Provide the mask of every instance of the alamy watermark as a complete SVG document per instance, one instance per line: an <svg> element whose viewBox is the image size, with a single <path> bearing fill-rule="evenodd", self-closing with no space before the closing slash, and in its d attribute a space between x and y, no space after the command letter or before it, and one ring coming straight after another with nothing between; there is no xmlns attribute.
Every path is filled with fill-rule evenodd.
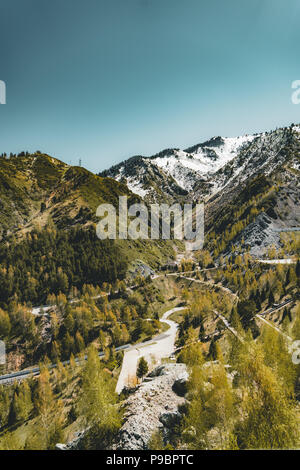
<svg viewBox="0 0 300 470"><path fill-rule="evenodd" d="M292 82L292 89L295 90L292 94L291 99L293 104L297 105L300 104L300 80L296 80Z"/></svg>
<svg viewBox="0 0 300 470"><path fill-rule="evenodd" d="M167 204L151 204L148 206L143 203L136 203L128 207L127 202L127 196L119 196L119 205L117 209L111 204L103 204L99 205L96 212L96 216L101 218L96 228L97 237L102 240L107 239L134 239L168 240L173 239L187 241L187 250L197 250L202 249L204 241L204 204L185 204L182 206L177 203L170 206Z"/></svg>
<svg viewBox="0 0 300 470"><path fill-rule="evenodd" d="M0 80L0 104L6 104L6 85L4 81Z"/></svg>

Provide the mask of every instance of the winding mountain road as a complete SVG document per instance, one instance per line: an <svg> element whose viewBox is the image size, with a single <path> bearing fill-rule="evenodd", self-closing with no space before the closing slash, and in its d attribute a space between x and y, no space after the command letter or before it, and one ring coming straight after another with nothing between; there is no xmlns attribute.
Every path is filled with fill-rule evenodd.
<svg viewBox="0 0 300 470"><path fill-rule="evenodd" d="M177 332L178 324L167 318L174 312L186 309L186 307L177 307L166 311L160 321L167 324L170 328L165 332L160 334L147 342L139 343L133 346L129 344L116 348L116 351L124 350L124 357L121 372L118 381L116 390L119 394L127 383L129 378L135 376L138 361L141 357L145 357L149 364L159 364L164 357L170 357L175 350L175 341ZM33 368L23 370L0 376L0 384L11 383L15 381L22 380L37 375L41 372L38 366ZM49 369L55 368L57 364L50 364ZM64 361L62 365L67 365L71 361ZM101 357L105 354L101 351L98 356ZM75 359L76 362L80 362L80 359Z"/></svg>
<svg viewBox="0 0 300 470"><path fill-rule="evenodd" d="M40 374L40 367L33 367L28 369L25 369L0 376L0 385L5 384L11 383L35 376ZM115 350L116 352L120 351L125 350L131 347L131 343L117 347ZM82 358L75 358L75 362L78 364L82 363L85 360L87 360L87 354ZM56 362L47 366L49 370L57 367ZM70 359L62 362L63 366L70 364ZM100 358L104 356L104 352L102 350L97 354Z"/></svg>
<svg viewBox="0 0 300 470"><path fill-rule="evenodd" d="M266 260L262 259L259 259L256 261L262 264L284 264L297 264L297 259L289 258L285 259L270 259Z"/></svg>
<svg viewBox="0 0 300 470"><path fill-rule="evenodd" d="M160 321L167 324L169 328L166 332L161 334L146 342L134 345L129 349L124 352L124 355L122 367L118 380L116 388L116 391L119 395L124 387L130 384L131 380L136 376L137 365L140 358L144 357L150 366L158 365L164 357L170 357L175 350L175 341L177 332L178 324L173 321L168 319L169 316L175 312L186 309L186 307L176 307L165 312Z"/></svg>

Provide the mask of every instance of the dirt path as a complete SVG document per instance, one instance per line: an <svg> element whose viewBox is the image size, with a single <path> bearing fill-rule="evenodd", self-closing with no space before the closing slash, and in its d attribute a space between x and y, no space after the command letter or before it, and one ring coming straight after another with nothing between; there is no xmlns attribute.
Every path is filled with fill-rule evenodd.
<svg viewBox="0 0 300 470"><path fill-rule="evenodd" d="M207 286L214 287L216 287L222 290L233 297L237 300L238 300L238 295L233 292L228 288L223 286L220 284L216 284L212 282L199 280L200 279L195 279L190 277L184 276L180 274L176 274L178 275L178 277L194 282Z"/></svg>

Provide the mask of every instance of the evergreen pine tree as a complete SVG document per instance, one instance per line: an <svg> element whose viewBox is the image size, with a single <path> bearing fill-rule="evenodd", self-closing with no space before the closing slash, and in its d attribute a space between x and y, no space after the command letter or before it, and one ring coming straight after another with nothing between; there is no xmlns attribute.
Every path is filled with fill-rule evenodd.
<svg viewBox="0 0 300 470"><path fill-rule="evenodd" d="M137 372L137 377L140 378L144 377L147 374L148 370L148 364L144 357L141 357L138 363Z"/></svg>

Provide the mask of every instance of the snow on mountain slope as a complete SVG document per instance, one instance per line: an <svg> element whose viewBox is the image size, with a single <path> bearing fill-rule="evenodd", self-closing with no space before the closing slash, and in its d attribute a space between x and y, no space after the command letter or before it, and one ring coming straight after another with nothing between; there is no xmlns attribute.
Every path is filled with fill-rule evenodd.
<svg viewBox="0 0 300 470"><path fill-rule="evenodd" d="M172 176L176 182L180 187L189 191L193 188L195 181L199 173L203 174L207 173L207 168L206 170L205 165L193 160L192 156L183 151L173 150L170 154L164 157L160 157L152 158L152 163L156 165L161 169L168 175Z"/></svg>
<svg viewBox="0 0 300 470"><path fill-rule="evenodd" d="M299 140L300 136L299 131L300 127L298 125L259 134L236 137L215 137L203 143L198 144L185 150L175 149L167 149L151 157L133 157L101 173L101 176L109 176L117 180L126 183L133 192L150 201L156 201L161 200L165 197L173 198L177 196L184 196L189 193L195 197L207 199L226 188L241 184L249 178L260 172L269 174L286 160L289 146L293 139ZM289 161L289 167L299 169L299 158L294 161Z"/></svg>
<svg viewBox="0 0 300 470"><path fill-rule="evenodd" d="M149 191L149 190L143 188L142 178L141 178L145 172L145 171L140 172L139 177L138 179L136 176L128 176L127 178L123 175L125 174L124 167L122 167L119 173L115 178L116 181L121 182L125 178L128 188L134 193L138 195L142 198L145 198Z"/></svg>
<svg viewBox="0 0 300 470"><path fill-rule="evenodd" d="M247 135L232 138L214 137L211 140L188 149L185 151L192 154L193 158L198 160L208 169L206 171L215 172L235 157L241 149L243 147L253 141L258 136L252 135Z"/></svg>
<svg viewBox="0 0 300 470"><path fill-rule="evenodd" d="M126 182L130 190L142 197L150 196L152 184L156 178L162 179L167 177L171 178L173 186L178 186L177 191L183 190L188 192L192 190L199 179L205 181L214 173L224 166L228 162L237 156L238 152L246 145L251 143L256 137L248 135L243 137L229 138L216 137L202 144L198 144L185 151L177 149L167 149L151 157L134 157L101 173L102 176L109 176L119 181Z"/></svg>
<svg viewBox="0 0 300 470"><path fill-rule="evenodd" d="M236 157L241 148L255 140L255 136L248 135L243 137L229 138L216 137L202 144L199 144L185 151L179 150L171 150L169 154L151 157L152 162L165 171L169 175L173 177L179 186L189 191L193 189L195 182L199 177L206 180L208 175L216 172L232 159Z"/></svg>
<svg viewBox="0 0 300 470"><path fill-rule="evenodd" d="M170 200L170 202L175 198L186 195L187 191L177 184L175 180L171 175L164 171L149 158L139 156L135 156L107 170L103 171L100 175L104 177L110 177L120 182L127 184L130 190L141 197L149 201L158 201Z"/></svg>
<svg viewBox="0 0 300 470"><path fill-rule="evenodd" d="M287 162L291 168L299 162L299 155L294 156L292 160L289 157L290 149L299 138L298 126L292 128L282 128L266 133L260 134L258 138L252 141L249 146L241 148L237 156L212 175L210 179L210 183L213 188L211 192L213 194L221 190L223 192L235 186L241 185L250 178L262 173L269 176L274 170Z"/></svg>

